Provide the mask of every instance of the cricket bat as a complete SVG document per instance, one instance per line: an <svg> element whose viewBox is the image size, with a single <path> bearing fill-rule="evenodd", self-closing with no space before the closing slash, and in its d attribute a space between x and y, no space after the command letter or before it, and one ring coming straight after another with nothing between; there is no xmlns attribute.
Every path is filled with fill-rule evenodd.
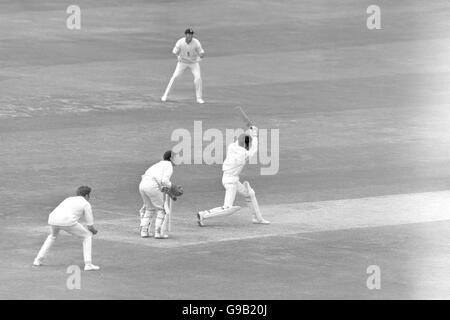
<svg viewBox="0 0 450 320"><path fill-rule="evenodd" d="M249 118L245 112L240 106L236 106L234 109L242 120L247 127L247 128L251 128L249 127L253 126L253 123Z"/></svg>

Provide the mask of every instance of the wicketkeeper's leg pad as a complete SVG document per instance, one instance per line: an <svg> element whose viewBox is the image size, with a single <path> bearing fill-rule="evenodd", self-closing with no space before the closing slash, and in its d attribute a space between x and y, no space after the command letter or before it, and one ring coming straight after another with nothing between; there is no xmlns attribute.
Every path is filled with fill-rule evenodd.
<svg viewBox="0 0 450 320"><path fill-rule="evenodd" d="M159 210L157 213L156 217L155 226L155 237L164 236L166 229L168 217L164 210Z"/></svg>
<svg viewBox="0 0 450 320"><path fill-rule="evenodd" d="M145 208L145 209L142 213L142 209L141 212L141 218L140 225L141 229L151 229L153 220L155 216L155 210L153 210Z"/></svg>
<svg viewBox="0 0 450 320"><path fill-rule="evenodd" d="M144 204L139 211L140 219L142 219L145 213L146 209L145 204Z"/></svg>

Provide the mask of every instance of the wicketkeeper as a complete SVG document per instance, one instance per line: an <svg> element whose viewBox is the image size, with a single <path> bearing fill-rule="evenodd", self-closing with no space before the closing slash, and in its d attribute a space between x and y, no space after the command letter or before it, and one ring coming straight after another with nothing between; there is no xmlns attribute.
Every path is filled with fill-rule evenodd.
<svg viewBox="0 0 450 320"><path fill-rule="evenodd" d="M252 126L243 134L238 137L237 141L229 145L227 152L226 158L222 166L223 174L222 183L226 191L223 206L204 211L197 212L198 224L204 227L204 220L215 217L224 216L228 216L238 211L242 208L234 205L236 194L238 193L244 196L248 207L252 210L253 223L262 224L267 224L271 223L263 218L254 191L247 180L243 184L239 180L239 175L243 169L248 159L252 157L257 152L258 146L258 127Z"/></svg>
<svg viewBox="0 0 450 320"><path fill-rule="evenodd" d="M139 191L143 201L143 206L140 211L140 233L141 237L145 238L153 236L158 239L163 239L168 238L167 231L168 216L164 204L166 194L176 201L176 196L181 196L183 192L182 188L174 184L170 181L173 171L175 155L171 150L164 152L163 160L151 166L142 177L139 187ZM154 234L151 232L154 218Z"/></svg>

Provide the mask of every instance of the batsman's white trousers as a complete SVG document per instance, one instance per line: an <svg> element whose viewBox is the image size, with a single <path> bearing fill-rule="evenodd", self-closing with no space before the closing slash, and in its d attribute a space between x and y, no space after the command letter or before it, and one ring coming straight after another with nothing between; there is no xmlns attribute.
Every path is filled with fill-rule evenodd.
<svg viewBox="0 0 450 320"><path fill-rule="evenodd" d="M264 220L261 214L258 203L256 199L255 193L248 182L241 183L239 180L239 176L236 176L224 174L222 180L223 185L226 191L224 201L224 205L221 207L214 208L201 213L203 219L206 219L214 217L230 215L236 212L240 207L233 207L235 200L237 192L238 193L245 197L246 204L251 209L253 218L256 221L262 221Z"/></svg>
<svg viewBox="0 0 450 320"><path fill-rule="evenodd" d="M235 199L237 193L243 195L248 206L252 212L253 219L260 222L264 220L260 211L259 205L256 198L255 191L251 188L250 184L246 181L242 184L238 179L240 178L231 179L224 175L222 182L225 189L226 189L223 208L227 208L233 206Z"/></svg>
<svg viewBox="0 0 450 320"><path fill-rule="evenodd" d="M250 196L248 188L242 183L239 180L239 176L236 176L224 174L222 178L222 183L226 191L225 194L224 203L223 207L229 207L233 206L235 201L236 195L238 193L247 198Z"/></svg>
<svg viewBox="0 0 450 320"><path fill-rule="evenodd" d="M70 234L78 237L83 239L83 252L84 260L85 264L92 263L92 233L88 230L82 225L82 224L78 223L72 226L56 226L50 225L51 232L45 241L38 254L38 259L42 259L46 257L50 249L54 243L58 236L60 231L62 230Z"/></svg>
<svg viewBox="0 0 450 320"><path fill-rule="evenodd" d="M175 79L183 74L186 68L190 68L191 71L194 77L194 81L196 93L196 98L201 100L202 96L202 81L201 76L200 65L198 62L189 64L187 63L182 62L178 62L176 66L175 70L173 74L165 91L164 96L167 97L170 92L170 91Z"/></svg>
<svg viewBox="0 0 450 320"><path fill-rule="evenodd" d="M223 185L226 191L225 194L224 203L224 207L229 207L233 206L235 201L236 196L237 192L246 198L250 197L250 195L248 189L239 181L236 182L233 182L223 183Z"/></svg>

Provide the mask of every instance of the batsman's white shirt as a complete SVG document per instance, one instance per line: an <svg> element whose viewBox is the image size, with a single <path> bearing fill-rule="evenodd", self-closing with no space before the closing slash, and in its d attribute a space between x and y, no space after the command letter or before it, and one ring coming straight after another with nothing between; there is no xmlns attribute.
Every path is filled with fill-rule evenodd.
<svg viewBox="0 0 450 320"><path fill-rule="evenodd" d="M78 223L78 222L83 215L87 225L94 225L94 220L92 212L92 208L90 204L84 197L80 196L75 196L67 198L56 207L49 215L48 224L55 226L72 226Z"/></svg>
<svg viewBox="0 0 450 320"><path fill-rule="evenodd" d="M184 37L177 41L173 50L173 53L178 56L178 61L189 64L195 63L200 61L200 54L204 54L204 51L200 43L200 41L193 37L189 45Z"/></svg>
<svg viewBox="0 0 450 320"><path fill-rule="evenodd" d="M237 140L229 145L227 152L226 158L222 166L223 174L222 183L231 183L239 181L239 175L242 171L248 159L252 157L257 152L258 144L258 137L252 137L251 145L249 151L239 145Z"/></svg>
<svg viewBox="0 0 450 320"><path fill-rule="evenodd" d="M172 175L173 171L173 166L171 162L166 160L162 160L148 168L142 177L142 182L154 187L161 188L162 186L171 187L171 183L170 179Z"/></svg>

